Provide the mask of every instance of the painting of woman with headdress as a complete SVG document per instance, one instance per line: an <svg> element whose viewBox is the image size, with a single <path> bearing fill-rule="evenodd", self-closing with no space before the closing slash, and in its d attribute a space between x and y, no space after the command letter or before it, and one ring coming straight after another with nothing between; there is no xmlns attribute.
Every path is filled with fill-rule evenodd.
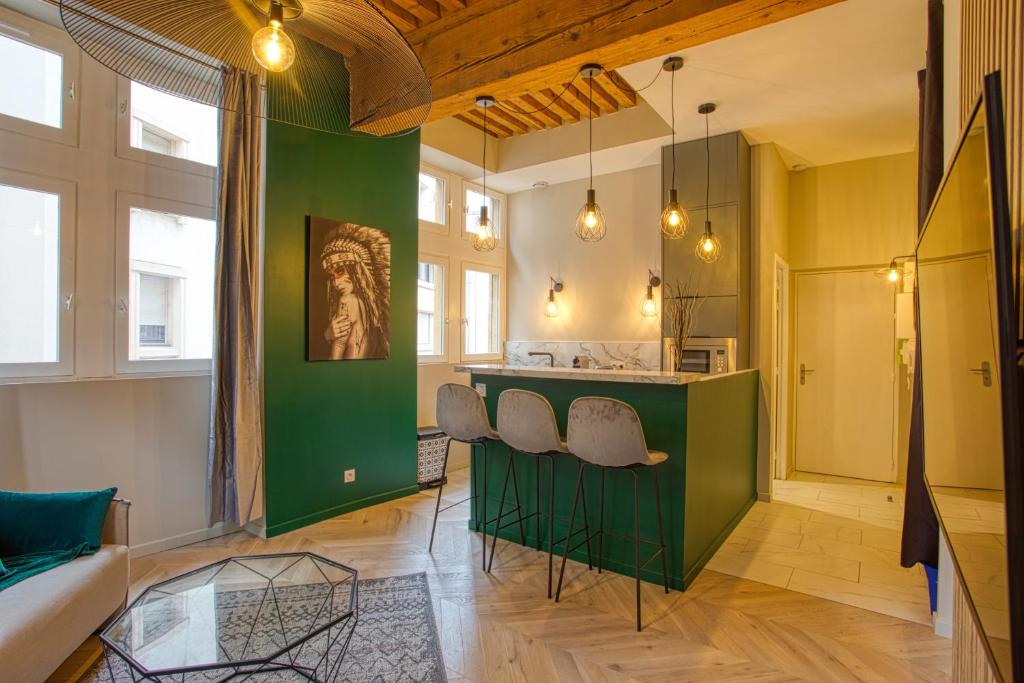
<svg viewBox="0 0 1024 683"><path fill-rule="evenodd" d="M389 357L390 273L391 246L389 232L356 224L310 217L307 310L307 328L308 360L384 359Z"/></svg>

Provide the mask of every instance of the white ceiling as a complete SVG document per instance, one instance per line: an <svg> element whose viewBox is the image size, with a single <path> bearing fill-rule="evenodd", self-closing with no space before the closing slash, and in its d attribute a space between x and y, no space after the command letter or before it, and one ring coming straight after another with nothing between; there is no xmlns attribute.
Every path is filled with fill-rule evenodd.
<svg viewBox="0 0 1024 683"><path fill-rule="evenodd" d="M719 108L711 117L712 133L743 129L753 143L776 142L790 164L820 165L908 151L915 145L917 122L917 71L924 67L926 43L926 0L849 0L810 13L680 52L686 64L676 75L676 108L677 136L684 140L703 136L704 122L695 110L701 102L714 102ZM641 96L669 122L671 81L666 73ZM664 57L617 69L637 89L649 84Z"/></svg>
<svg viewBox="0 0 1024 683"><path fill-rule="evenodd" d="M741 129L752 143L775 142L789 165L815 166L910 151L915 147L917 123L917 71L924 67L926 40L926 0L850 0L751 31L618 69L635 89L645 88L660 71L664 57L677 53L685 58L684 68L676 74L676 125L678 142L704 136L704 118L696 112L700 103L712 101L719 107L709 120L712 135ZM488 176L494 187L509 192L527 189L539 179L554 184L586 176L585 147L558 159L538 159L536 164ZM660 133L646 140L594 152L595 175L659 163L659 148L670 141ZM668 124L671 120L671 75L663 72L653 85L640 94ZM568 127L529 134L533 136L569 135ZM595 120L595 138L599 121L611 124L615 116Z"/></svg>

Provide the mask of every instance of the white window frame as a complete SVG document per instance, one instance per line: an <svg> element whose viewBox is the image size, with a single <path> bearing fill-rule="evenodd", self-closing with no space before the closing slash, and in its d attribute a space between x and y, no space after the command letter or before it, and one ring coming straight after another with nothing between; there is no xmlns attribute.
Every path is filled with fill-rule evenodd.
<svg viewBox="0 0 1024 683"><path fill-rule="evenodd" d="M116 154L119 158L192 174L207 178L216 178L218 167L199 162L132 147L131 140L133 124L131 112L131 79L119 76L117 80L117 91L118 103L116 133Z"/></svg>
<svg viewBox="0 0 1024 683"><path fill-rule="evenodd" d="M453 175L422 162L418 172L438 178L444 181L445 195L443 199L444 205L444 221L440 223L419 219L419 229L425 231L441 235L450 235L450 228L453 212L453 188L456 179ZM418 215L418 191L417 193L417 217Z"/></svg>
<svg viewBox="0 0 1024 683"><path fill-rule="evenodd" d="M12 116L0 114L0 128L12 132L76 147L78 146L79 102L78 83L80 79L80 50L65 32L37 21L27 21L24 16L0 6L0 34L28 45L60 55L62 59L62 91L63 95L61 127L57 128ZM3 68L17 68L14 64Z"/></svg>
<svg viewBox="0 0 1024 683"><path fill-rule="evenodd" d="M496 222L494 216L491 216L496 237L497 249L504 249L506 244L508 201L507 195L488 188L486 192L486 196L500 203ZM471 242L476 233L475 226L468 226L470 214L466 198L468 191L472 190L480 194L485 194L483 186L464 179L461 184L461 195L460 199L462 219L462 239Z"/></svg>
<svg viewBox="0 0 1024 683"><path fill-rule="evenodd" d="M76 220L77 194L77 184L71 181L48 178L6 169L0 168L0 184L59 195L59 285L61 306L58 327L58 360L53 362L25 363L0 363L0 379L69 376L74 375L75 323L74 296L75 288Z"/></svg>
<svg viewBox="0 0 1024 683"><path fill-rule="evenodd" d="M450 311L452 270L450 266L450 259L444 255L421 251L418 255L417 263L427 263L443 268L443 294L439 314L443 316L442 328L442 354L421 355L417 353L417 363L421 365L447 363L451 355L451 331L449 309ZM418 310L417 312L417 330L418 328Z"/></svg>
<svg viewBox="0 0 1024 683"><path fill-rule="evenodd" d="M459 344L461 362L474 362L500 360L504 357L504 344L506 337L507 286L506 277L506 268L470 260L462 260L460 270L460 282L459 293L460 311ZM497 276L498 282L498 309L497 351L492 353L473 354L466 352L466 328L468 321L466 306L466 270L488 273Z"/></svg>
<svg viewBox="0 0 1024 683"><path fill-rule="evenodd" d="M116 201L115 296L115 322L114 359L115 373L119 375L187 373L209 373L212 367L212 359L130 359L131 341L136 331L132 329L133 317L131 313L130 296L134 278L131 273L130 246L130 215L133 208L142 209L214 221L218 219L214 208L167 199L118 191Z"/></svg>

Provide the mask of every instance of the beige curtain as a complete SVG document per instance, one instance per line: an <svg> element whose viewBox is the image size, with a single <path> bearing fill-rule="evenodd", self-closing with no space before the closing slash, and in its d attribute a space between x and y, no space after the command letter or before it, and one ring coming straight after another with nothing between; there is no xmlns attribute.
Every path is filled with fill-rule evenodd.
<svg viewBox="0 0 1024 683"><path fill-rule="evenodd" d="M208 466L211 522L228 521L243 525L264 515L262 396L257 345L259 290L259 220L261 148L260 87L259 76L245 72L227 69L224 74L224 106L222 110L219 187L219 237L216 258L215 302L215 344L212 381L210 446Z"/></svg>

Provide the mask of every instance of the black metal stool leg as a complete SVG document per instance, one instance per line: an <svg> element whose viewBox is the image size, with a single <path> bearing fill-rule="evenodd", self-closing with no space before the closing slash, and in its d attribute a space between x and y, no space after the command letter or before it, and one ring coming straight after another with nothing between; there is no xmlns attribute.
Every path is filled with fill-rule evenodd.
<svg viewBox="0 0 1024 683"><path fill-rule="evenodd" d="M640 572L641 568L640 559L640 526L639 503L639 476L635 470L630 470L634 477L634 517L635 539L635 567L636 601L637 631L641 631L641 585Z"/></svg>
<svg viewBox="0 0 1024 683"><path fill-rule="evenodd" d="M471 493L473 498L474 512L474 527L475 531L479 532L481 524L480 509L480 488L477 480L479 475L478 470L478 466L475 466L476 453L475 444L470 444L470 463L472 475L472 489Z"/></svg>
<svg viewBox="0 0 1024 683"><path fill-rule="evenodd" d="M601 573L603 568L603 549L604 527L604 513L605 491L605 467L600 467L600 504L599 521L598 544L598 573Z"/></svg>
<svg viewBox="0 0 1024 683"><path fill-rule="evenodd" d="M584 483L581 489L582 507L582 511L584 523L584 531L587 554L588 571L593 569L593 565L589 524L589 518L586 500L586 488Z"/></svg>
<svg viewBox="0 0 1024 683"><path fill-rule="evenodd" d="M509 459L499 500L499 505L495 522L495 527L492 536L492 542L489 561L487 562L485 571L489 572L493 563L493 559L498 535L501 525L503 514L503 507L510 475L513 470L513 452L509 448Z"/></svg>
<svg viewBox="0 0 1024 683"><path fill-rule="evenodd" d="M481 558L482 570L486 570L487 544L486 540L487 534L488 481L487 468L488 456L486 442L482 442L481 444L483 466L482 464L483 491L482 500L482 521L481 525L482 533L482 543Z"/></svg>
<svg viewBox="0 0 1024 683"><path fill-rule="evenodd" d="M571 541L574 519L582 487L583 479L583 465L581 461L578 466L578 472L576 488L566 533L564 550L558 582L555 597L555 603L559 602L566 564Z"/></svg>
<svg viewBox="0 0 1024 683"><path fill-rule="evenodd" d="M443 462L440 480L439 482L437 496L433 518L430 538L428 546L428 553L432 552L432 545L434 540L436 528L446 473L447 464L450 451L451 440L449 438Z"/></svg>
<svg viewBox="0 0 1024 683"><path fill-rule="evenodd" d="M519 491L517 474L514 462L514 457L515 451L510 448L509 453L511 468L511 473L516 505L515 510L517 515L521 538L521 545L526 546L526 539L523 521L520 495Z"/></svg>
<svg viewBox="0 0 1024 683"><path fill-rule="evenodd" d="M541 456L534 456L535 462L535 529L537 549L539 552L542 548L541 529L541 505L540 490Z"/></svg>
<svg viewBox="0 0 1024 683"><path fill-rule="evenodd" d="M554 537L554 517L555 491L554 458L548 455L550 477L549 484L548 526L548 598L552 598L553 551Z"/></svg>
<svg viewBox="0 0 1024 683"><path fill-rule="evenodd" d="M655 493L655 502L657 513L657 520L664 586L666 595L670 592L668 581L666 550L664 539L662 517L662 513L660 501L660 487L658 473L658 467L654 465L653 470Z"/></svg>

